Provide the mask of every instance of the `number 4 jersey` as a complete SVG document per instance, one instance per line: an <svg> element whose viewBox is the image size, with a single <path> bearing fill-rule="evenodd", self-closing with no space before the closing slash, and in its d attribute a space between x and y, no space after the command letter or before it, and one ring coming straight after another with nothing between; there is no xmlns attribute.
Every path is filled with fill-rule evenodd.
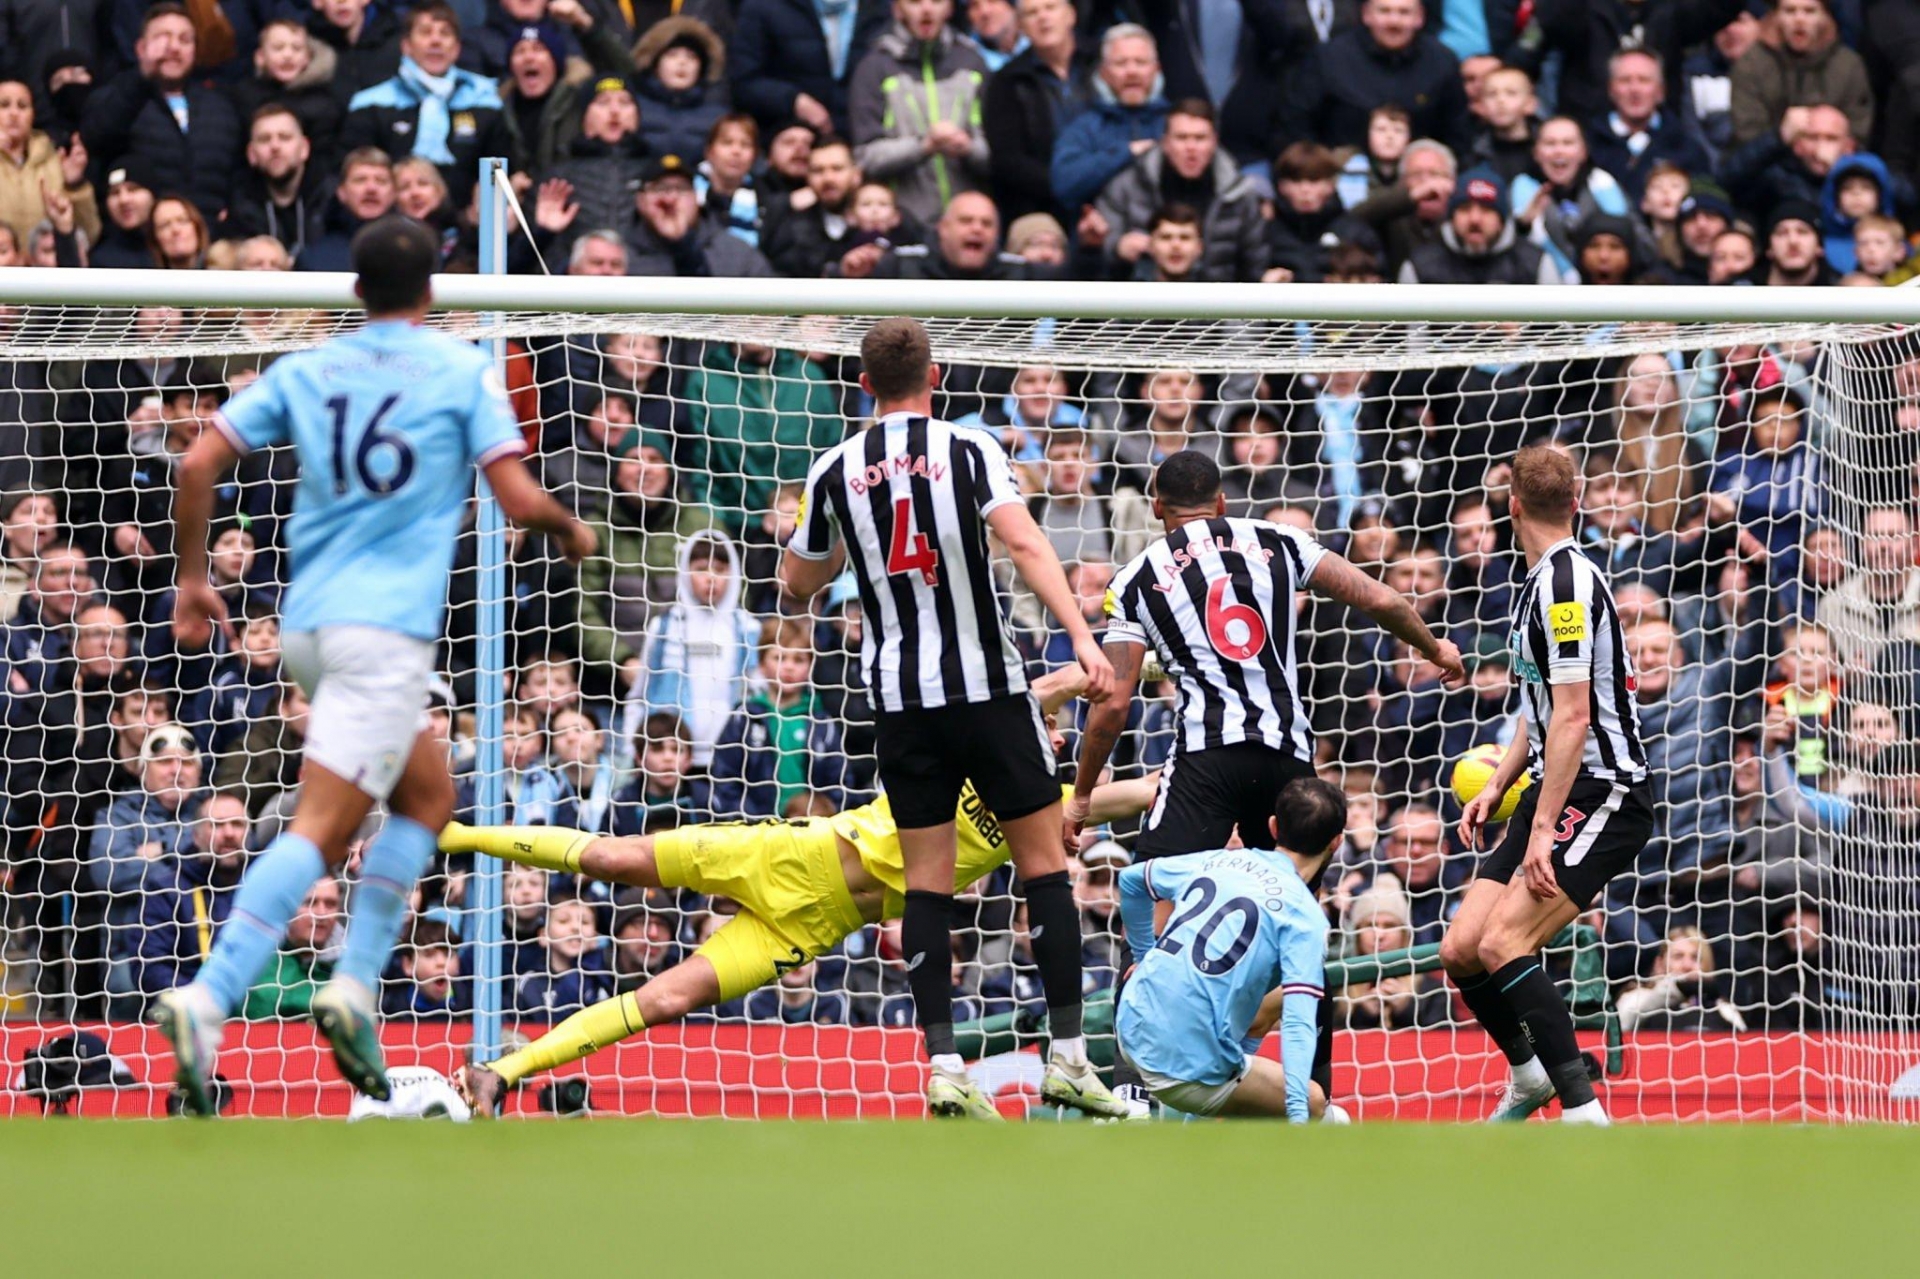
<svg viewBox="0 0 1920 1279"><path fill-rule="evenodd" d="M433 642L441 633L448 579L465 505L473 490L472 468L527 450L491 356L472 345L404 321L381 321L277 361L217 414L213 425L241 453L291 444L302 470L286 537L293 575L283 613L288 631L312 631L335 625L367 625Z"/></svg>
<svg viewBox="0 0 1920 1279"><path fill-rule="evenodd" d="M1277 989L1302 1000L1288 1002L1289 1021L1283 1025L1283 1059L1290 1093L1303 1099L1314 1050L1313 1004L1323 993L1327 926L1325 917L1286 852L1249 849L1188 853L1134 864L1121 874L1121 904L1129 942L1141 957L1124 990L1115 1025L1126 1055L1144 1069L1183 1082L1218 1084L1237 1078L1243 1068L1249 1031L1268 992ZM1154 902L1172 901L1173 913L1156 943L1152 929Z"/></svg>
<svg viewBox="0 0 1920 1279"><path fill-rule="evenodd" d="M1193 752L1250 740L1312 761L1309 712L1300 695L1295 651L1294 594L1305 587L1326 551L1313 538L1290 527L1252 519L1218 518L1192 521L1151 546L1116 575L1106 599L1107 641L1130 641L1150 646L1178 688L1180 718L1176 750Z"/></svg>
<svg viewBox="0 0 1920 1279"><path fill-rule="evenodd" d="M863 607L863 669L877 709L889 712L992 700L1026 692L1023 664L994 588L985 517L1000 506L1024 501L1006 453L993 432L900 412L888 415L819 457L809 473L790 552L804 559L825 560L844 538Z"/></svg>

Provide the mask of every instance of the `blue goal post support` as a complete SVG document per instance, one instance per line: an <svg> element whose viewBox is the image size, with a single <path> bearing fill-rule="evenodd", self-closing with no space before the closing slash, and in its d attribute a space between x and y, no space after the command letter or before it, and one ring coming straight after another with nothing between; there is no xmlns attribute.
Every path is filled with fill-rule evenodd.
<svg viewBox="0 0 1920 1279"><path fill-rule="evenodd" d="M477 750L475 762L476 822L484 826L506 822L504 755L506 548L505 519L483 476L477 480L477 660L475 696ZM502 1048L506 977L502 968L504 867L498 860L477 855L469 885L475 961L472 1047L475 1061L497 1058ZM480 275L506 274L506 187L509 172L505 158L489 157L479 161ZM506 371L506 341L496 337L488 342L503 379Z"/></svg>

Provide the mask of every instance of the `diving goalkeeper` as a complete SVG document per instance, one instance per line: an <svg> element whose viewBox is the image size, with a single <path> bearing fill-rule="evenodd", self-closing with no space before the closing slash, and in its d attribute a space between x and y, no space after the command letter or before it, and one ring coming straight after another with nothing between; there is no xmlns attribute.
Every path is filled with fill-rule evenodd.
<svg viewBox="0 0 1920 1279"><path fill-rule="evenodd" d="M680 1020L698 1009L737 999L823 954L865 925L901 916L904 907L905 867L890 807L885 798L830 817L802 821L694 825L650 836L611 838L552 827L446 827L439 845L447 853L478 852L528 866L639 887L686 888L735 900L741 909L688 959L639 988L576 1013L527 1046L489 1063L470 1065L457 1072L454 1083L479 1116L494 1115L504 1089L533 1074L564 1065L646 1029ZM958 802L956 892L1008 862L1010 850L997 822L968 783ZM1093 792L1090 821L1103 822L1145 811L1156 792L1157 774L1102 786ZM1075 694L1084 674L1071 666L1035 682L1034 689L1049 713ZM983 1120L1001 1117L985 1093L969 1084L966 1114Z"/></svg>

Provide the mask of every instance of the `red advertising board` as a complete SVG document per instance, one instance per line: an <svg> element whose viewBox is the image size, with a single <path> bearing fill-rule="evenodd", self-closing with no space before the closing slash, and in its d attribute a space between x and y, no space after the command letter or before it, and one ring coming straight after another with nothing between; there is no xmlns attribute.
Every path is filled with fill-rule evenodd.
<svg viewBox="0 0 1920 1279"><path fill-rule="evenodd" d="M916 1033L892 1029L730 1024L666 1027L598 1054L560 1073L586 1076L594 1110L611 1113L752 1118L902 1118L921 1115L922 1069ZM1602 1095L1617 1119L1818 1121L1851 1109L1865 1118L1920 1118L1914 1103L1887 1100L1897 1078L1916 1065L1892 1038L1783 1035L1694 1035L1639 1035L1628 1040L1625 1074L1607 1082ZM1338 1036L1334 1092L1358 1120L1476 1120L1488 1110L1505 1068L1477 1031L1360 1031ZM302 1024L234 1024L220 1066L235 1088L234 1114L307 1117L345 1115L350 1095L309 1027ZM84 1115L150 1116L164 1113L168 1063L161 1040L145 1025L88 1025L134 1073L136 1087L87 1091L73 1109ZM391 1064L425 1064L450 1075L463 1057L466 1026L388 1026L384 1036ZM28 1050L73 1028L50 1023L0 1023L0 1114L39 1114L39 1102L12 1090ZM1037 1058L1024 1052L983 1063L1008 1113L1017 1113L1037 1078ZM535 1109L531 1092L513 1097L512 1110Z"/></svg>

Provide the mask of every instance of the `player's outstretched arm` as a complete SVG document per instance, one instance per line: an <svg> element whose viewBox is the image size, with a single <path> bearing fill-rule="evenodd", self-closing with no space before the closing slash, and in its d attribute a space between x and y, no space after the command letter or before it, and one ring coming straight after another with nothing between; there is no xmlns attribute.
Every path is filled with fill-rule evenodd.
<svg viewBox="0 0 1920 1279"><path fill-rule="evenodd" d="M1159 788L1160 771L1156 769L1140 778L1104 783L1094 788L1090 796L1090 805L1087 820L1097 825L1144 813L1152 804Z"/></svg>
<svg viewBox="0 0 1920 1279"><path fill-rule="evenodd" d="M577 564L594 553L597 543L594 533L540 486L519 456L507 456L495 460L484 467L487 481L507 518L520 527L549 534L557 540L563 555L569 563Z"/></svg>
<svg viewBox="0 0 1920 1279"><path fill-rule="evenodd" d="M173 631L178 642L189 648L199 648L210 642L212 630L216 625L225 633L230 644L234 643L223 599L210 582L208 563L208 537L216 485L238 460L239 454L222 431L206 430L196 439L177 469L175 502L177 589Z"/></svg>
<svg viewBox="0 0 1920 1279"><path fill-rule="evenodd" d="M1072 640L1075 655L1089 679L1085 695L1090 704L1097 706L1107 700L1113 689L1115 674L1108 657L1102 652L1076 602L1054 549L1025 506L1018 502L1006 502L992 509L985 518L996 537L1005 545L1019 575Z"/></svg>
<svg viewBox="0 0 1920 1279"><path fill-rule="evenodd" d="M1465 683L1465 669L1457 645L1435 637L1409 601L1379 581L1368 576L1335 552L1324 553L1313 573L1310 584L1316 591L1367 614L1386 630L1404 641L1441 668L1443 684L1456 688Z"/></svg>

